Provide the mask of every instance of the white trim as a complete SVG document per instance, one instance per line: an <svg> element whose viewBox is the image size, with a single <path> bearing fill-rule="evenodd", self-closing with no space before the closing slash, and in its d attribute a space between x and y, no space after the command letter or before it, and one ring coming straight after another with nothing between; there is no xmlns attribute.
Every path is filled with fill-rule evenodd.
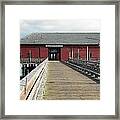
<svg viewBox="0 0 120 120"><path fill-rule="evenodd" d="M47 45L44 47L63 47L63 45Z"/></svg>
<svg viewBox="0 0 120 120"><path fill-rule="evenodd" d="M72 58L73 60L74 51L72 47Z"/></svg>

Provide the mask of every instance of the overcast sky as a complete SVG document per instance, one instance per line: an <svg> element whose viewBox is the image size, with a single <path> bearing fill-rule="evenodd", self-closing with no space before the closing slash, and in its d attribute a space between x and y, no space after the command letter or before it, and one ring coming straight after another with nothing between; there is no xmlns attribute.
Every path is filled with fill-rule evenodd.
<svg viewBox="0 0 120 120"><path fill-rule="evenodd" d="M24 37L24 36L34 32L100 32L100 20L84 20L80 19L82 20L22 20L20 23L20 37Z"/></svg>

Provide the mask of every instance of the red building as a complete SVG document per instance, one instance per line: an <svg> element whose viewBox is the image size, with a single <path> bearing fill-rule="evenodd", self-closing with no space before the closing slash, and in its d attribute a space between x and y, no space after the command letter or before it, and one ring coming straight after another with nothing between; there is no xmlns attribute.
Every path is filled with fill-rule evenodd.
<svg viewBox="0 0 120 120"><path fill-rule="evenodd" d="M69 59L74 59L89 60L93 60L95 61L100 59L100 45L99 47L100 39L100 33L31 33L31 34L25 37L20 40L20 50L21 60L28 60L28 58L31 58L32 61L38 61L42 59L44 59L48 57L49 60L55 60L66 61Z"/></svg>

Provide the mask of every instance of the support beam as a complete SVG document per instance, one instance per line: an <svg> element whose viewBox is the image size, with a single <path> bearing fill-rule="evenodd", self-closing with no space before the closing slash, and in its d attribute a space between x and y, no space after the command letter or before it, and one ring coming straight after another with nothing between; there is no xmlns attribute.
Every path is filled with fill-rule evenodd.
<svg viewBox="0 0 120 120"><path fill-rule="evenodd" d="M20 62L22 62L22 53L20 51Z"/></svg>
<svg viewBox="0 0 120 120"><path fill-rule="evenodd" d="M73 60L73 56L74 52L72 47L72 56L71 56Z"/></svg>
<svg viewBox="0 0 120 120"><path fill-rule="evenodd" d="M78 50L78 61L79 59L79 55L80 57L79 52L79 47Z"/></svg>
<svg viewBox="0 0 120 120"><path fill-rule="evenodd" d="M40 46L39 48L39 60L40 58Z"/></svg>
<svg viewBox="0 0 120 120"><path fill-rule="evenodd" d="M89 49L87 45L87 52L86 59L88 62L89 58Z"/></svg>
<svg viewBox="0 0 120 120"><path fill-rule="evenodd" d="M29 63L33 62L32 61L32 53L30 49L29 51Z"/></svg>
<svg viewBox="0 0 120 120"><path fill-rule="evenodd" d="M39 54L38 52L39 56L38 54L39 62L41 62L40 55L40 47L38 48L39 50Z"/></svg>
<svg viewBox="0 0 120 120"><path fill-rule="evenodd" d="M71 52L69 50L69 59L71 59Z"/></svg>

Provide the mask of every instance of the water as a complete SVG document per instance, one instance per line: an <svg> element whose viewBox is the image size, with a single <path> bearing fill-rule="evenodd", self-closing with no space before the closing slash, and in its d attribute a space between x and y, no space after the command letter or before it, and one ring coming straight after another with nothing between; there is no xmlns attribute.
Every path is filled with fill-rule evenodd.
<svg viewBox="0 0 120 120"><path fill-rule="evenodd" d="M20 63L20 79L21 79L27 75L29 73L35 68L39 65L35 63Z"/></svg>

